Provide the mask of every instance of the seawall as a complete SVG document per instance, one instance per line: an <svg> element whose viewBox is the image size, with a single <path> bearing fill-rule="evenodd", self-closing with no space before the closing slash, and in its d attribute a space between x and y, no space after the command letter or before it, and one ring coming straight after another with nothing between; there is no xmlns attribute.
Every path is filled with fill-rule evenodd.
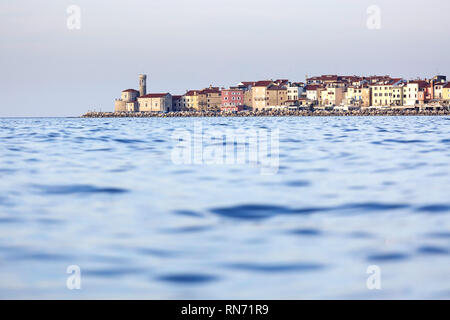
<svg viewBox="0 0 450 320"><path fill-rule="evenodd" d="M160 118L181 117L267 117L271 116L275 117L290 116L443 116L450 115L450 109L448 108L438 110L398 109L373 109L346 111L336 111L316 110L312 111L288 110L244 111L235 113L229 112L201 111L181 111L164 113L152 112L89 112L81 116L84 118L141 118L156 117Z"/></svg>

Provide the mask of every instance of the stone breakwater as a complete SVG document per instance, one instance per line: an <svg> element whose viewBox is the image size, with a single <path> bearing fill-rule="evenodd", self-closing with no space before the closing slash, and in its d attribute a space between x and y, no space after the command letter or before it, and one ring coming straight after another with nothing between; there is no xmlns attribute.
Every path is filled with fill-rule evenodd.
<svg viewBox="0 0 450 320"><path fill-rule="evenodd" d="M418 110L410 109L406 110L398 109L374 109L346 111L335 111L317 110L311 111L289 110L243 111L234 113L230 112L202 111L181 111L164 113L154 112L88 112L81 117L86 118L136 118L157 117L161 118L180 117L265 117L298 116L443 116L450 115L450 109L447 108L439 110Z"/></svg>

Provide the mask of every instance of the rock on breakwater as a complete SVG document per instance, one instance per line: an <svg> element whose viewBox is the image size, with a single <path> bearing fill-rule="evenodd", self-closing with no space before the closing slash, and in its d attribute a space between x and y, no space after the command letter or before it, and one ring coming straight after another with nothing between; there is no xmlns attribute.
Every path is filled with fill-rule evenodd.
<svg viewBox="0 0 450 320"><path fill-rule="evenodd" d="M159 117L159 118L180 117L262 117L301 116L441 116L450 115L450 108L437 110L403 109L369 109L346 111L342 111L334 110L330 111L326 110L275 110L253 111L230 112L208 111L180 111L164 113L156 112L89 112L83 115L84 118L125 118L129 117L134 118Z"/></svg>

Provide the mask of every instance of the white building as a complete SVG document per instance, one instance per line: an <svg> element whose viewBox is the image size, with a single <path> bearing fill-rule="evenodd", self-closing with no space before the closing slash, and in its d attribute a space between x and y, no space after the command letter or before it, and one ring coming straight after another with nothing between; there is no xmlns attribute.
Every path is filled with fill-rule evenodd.
<svg viewBox="0 0 450 320"><path fill-rule="evenodd" d="M407 106L412 106L418 103L419 83L415 82L410 82L403 86L403 104Z"/></svg>
<svg viewBox="0 0 450 320"><path fill-rule="evenodd" d="M289 83L287 86L287 99L290 100L298 100L301 96L304 90L304 88L303 84L299 83Z"/></svg>

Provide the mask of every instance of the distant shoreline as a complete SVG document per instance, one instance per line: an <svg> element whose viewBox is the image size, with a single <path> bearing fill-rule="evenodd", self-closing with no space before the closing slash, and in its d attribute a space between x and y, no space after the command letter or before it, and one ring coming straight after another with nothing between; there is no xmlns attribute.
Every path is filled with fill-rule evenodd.
<svg viewBox="0 0 450 320"><path fill-rule="evenodd" d="M89 112L81 116L83 118L162 118L185 117L286 117L293 116L303 117L336 116L445 116L450 115L450 108L447 107L440 110L397 109L374 109L345 111L309 110L276 110L254 111L244 111L233 113L229 112L211 111L180 111L163 113L157 112Z"/></svg>

